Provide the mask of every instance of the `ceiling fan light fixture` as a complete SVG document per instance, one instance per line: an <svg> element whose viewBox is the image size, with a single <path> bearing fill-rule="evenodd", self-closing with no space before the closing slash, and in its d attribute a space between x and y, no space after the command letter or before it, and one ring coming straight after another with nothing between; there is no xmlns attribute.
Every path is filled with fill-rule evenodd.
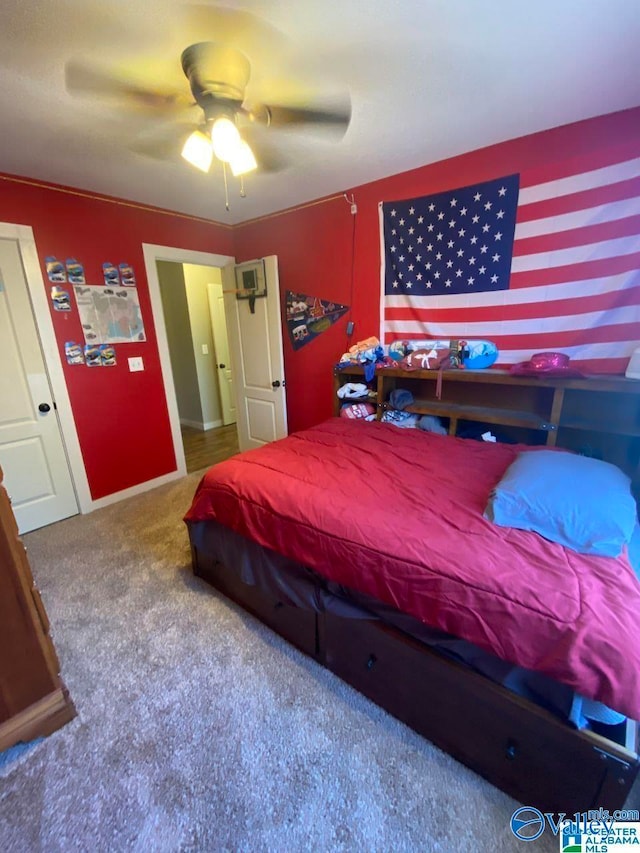
<svg viewBox="0 0 640 853"><path fill-rule="evenodd" d="M232 173L236 177L241 176L256 169L257 163L254 153L248 143L244 140L240 140L240 144L229 163Z"/></svg>
<svg viewBox="0 0 640 853"><path fill-rule="evenodd" d="M230 162L235 157L239 150L242 142L239 132L234 122L230 119L226 117L219 117L213 123L211 130L211 139L213 146L213 151L216 157L225 162Z"/></svg>
<svg viewBox="0 0 640 853"><path fill-rule="evenodd" d="M207 173L210 169L213 157L213 150L212 143L209 137L201 132L196 130L189 136L184 145L181 153L183 158L188 162L203 172Z"/></svg>

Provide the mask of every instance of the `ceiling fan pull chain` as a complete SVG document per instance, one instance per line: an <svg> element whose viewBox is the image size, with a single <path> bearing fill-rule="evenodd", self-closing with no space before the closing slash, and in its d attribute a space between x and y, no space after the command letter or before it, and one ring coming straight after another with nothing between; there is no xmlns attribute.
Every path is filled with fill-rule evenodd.
<svg viewBox="0 0 640 853"><path fill-rule="evenodd" d="M225 207L228 212L230 208L228 193L228 187L226 167L226 163L224 161L222 162L223 168L224 185L225 193Z"/></svg>
<svg viewBox="0 0 640 853"><path fill-rule="evenodd" d="M240 179L240 194L241 198L246 198L246 194L244 186L243 176L241 174Z"/></svg>

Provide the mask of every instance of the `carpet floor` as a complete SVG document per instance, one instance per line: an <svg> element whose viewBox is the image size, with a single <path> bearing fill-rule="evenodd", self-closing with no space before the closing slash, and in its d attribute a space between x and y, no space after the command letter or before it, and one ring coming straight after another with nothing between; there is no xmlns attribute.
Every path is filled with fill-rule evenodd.
<svg viewBox="0 0 640 853"><path fill-rule="evenodd" d="M85 516L78 516L24 536L33 571L49 615L64 679L79 713L76 719L50 737L0 753L0 849L5 853L72 851L364 851L557 851L559 841L549 833L527 844L513 837L508 822L518 804L449 757L293 648L191 573L187 535L182 519L200 475L196 474Z"/></svg>

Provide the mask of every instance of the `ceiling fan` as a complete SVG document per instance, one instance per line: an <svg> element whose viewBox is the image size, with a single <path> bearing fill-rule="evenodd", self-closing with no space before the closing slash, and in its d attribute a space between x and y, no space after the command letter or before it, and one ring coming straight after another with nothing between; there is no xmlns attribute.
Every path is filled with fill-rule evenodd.
<svg viewBox="0 0 640 853"><path fill-rule="evenodd" d="M278 99L278 103L266 103L248 96L248 87L251 76L251 63L230 32L228 24L237 24L238 17L221 19L219 9L216 20L228 25L218 33L225 40L196 42L182 51L180 63L189 87L173 85L166 87L144 84L89 63L74 60L67 63L65 70L67 90L74 95L105 96L122 100L144 112L146 128L131 146L135 152L161 159L173 159L179 152L187 162L204 172L208 172L215 158L222 162L226 190L228 168L234 176L241 177L251 171L278 171L289 164L285 152L278 149L276 131L281 128L290 130L327 128L342 134L347 130L351 116L350 98L343 92L338 99L318 101L314 96ZM149 117L163 120L160 125L147 121Z"/></svg>
<svg viewBox="0 0 640 853"><path fill-rule="evenodd" d="M346 130L350 120L350 105L332 109L286 104L269 105L261 103L245 104L246 88L250 78L251 68L248 58L239 50L214 42L201 42L186 48L181 55L181 64L196 104L202 109L207 134L198 129L189 137L182 153L188 161L207 172L213 155L224 163L228 163L234 176L242 175L258 166L251 145L241 135L241 130L255 125L265 127L287 127L303 125L331 125ZM197 152L194 159L187 156L190 152Z"/></svg>

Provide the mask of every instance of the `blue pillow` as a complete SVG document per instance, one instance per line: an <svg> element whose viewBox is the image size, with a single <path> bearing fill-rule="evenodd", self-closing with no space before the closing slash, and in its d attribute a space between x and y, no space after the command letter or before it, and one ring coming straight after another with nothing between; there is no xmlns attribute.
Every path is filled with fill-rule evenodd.
<svg viewBox="0 0 640 853"><path fill-rule="evenodd" d="M602 461L566 452L546 450L521 452L491 494L484 516L499 525L537 532L545 538L581 553L605 556L618 556L632 536L636 522L636 505L630 489L630 479L616 466Z"/></svg>

